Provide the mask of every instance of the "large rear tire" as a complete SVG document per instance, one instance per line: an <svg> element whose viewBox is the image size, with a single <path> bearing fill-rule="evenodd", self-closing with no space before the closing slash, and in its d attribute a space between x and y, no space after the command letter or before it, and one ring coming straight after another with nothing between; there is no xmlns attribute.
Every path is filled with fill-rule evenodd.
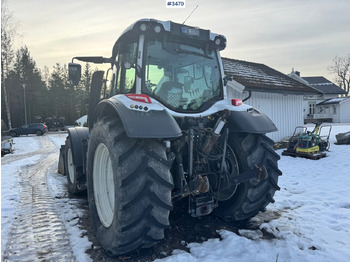
<svg viewBox="0 0 350 262"><path fill-rule="evenodd" d="M97 238L103 248L111 255L119 255L131 252L138 248L149 247L164 238L164 230L169 224L169 213L172 208L171 195L173 184L169 166L166 157L165 145L156 139L137 139L127 137L121 122L113 117L98 119L92 130L88 150L87 186L90 211Z"/></svg>
<svg viewBox="0 0 350 262"><path fill-rule="evenodd" d="M220 201L215 213L226 221L232 222L247 221L254 216L260 211L265 211L265 207L270 203L274 201L273 197L276 190L279 190L278 181L278 177L282 174L278 167L277 162L280 157L273 149L273 140L264 135L240 133L241 134L231 134L229 141L229 145L234 151L237 158L240 172L241 173L252 167L256 164L259 166L265 166L268 173L268 179L259 181L256 179L252 179L239 185L231 198L225 201Z"/></svg>

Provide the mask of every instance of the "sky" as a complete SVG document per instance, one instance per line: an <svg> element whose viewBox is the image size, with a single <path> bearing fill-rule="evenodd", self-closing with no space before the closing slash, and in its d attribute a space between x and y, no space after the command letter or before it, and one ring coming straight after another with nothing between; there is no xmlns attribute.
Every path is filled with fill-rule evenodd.
<svg viewBox="0 0 350 262"><path fill-rule="evenodd" d="M227 39L227 48L221 52L222 56L251 62L262 63L288 75L293 69L301 72L301 76L324 76L333 82L335 76L327 70L335 56L345 56L350 54L350 0L296 0L292 1L282 0L222 0L218 1L202 0L185 0L185 8L166 8L166 0L129 1L123 0L62 0L58 1L36 0L8 0L8 6L19 25L18 31L22 36L17 46L27 45L32 56L40 69L46 66L50 69L57 63L68 64L74 56L93 55L110 57L113 45L123 31L131 24L141 18L152 18L160 20L170 20L182 24L196 7L196 11L186 20L187 25L195 26L225 35Z"/></svg>

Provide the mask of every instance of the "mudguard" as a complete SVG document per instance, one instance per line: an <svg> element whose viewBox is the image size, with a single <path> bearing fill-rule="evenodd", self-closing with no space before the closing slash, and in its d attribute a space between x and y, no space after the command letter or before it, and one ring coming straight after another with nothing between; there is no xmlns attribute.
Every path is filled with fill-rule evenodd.
<svg viewBox="0 0 350 262"><path fill-rule="evenodd" d="M58 173L63 174L61 175L66 175L65 164L65 145L61 145L60 150L59 160L58 165Z"/></svg>
<svg viewBox="0 0 350 262"><path fill-rule="evenodd" d="M86 155L84 151L84 146L83 141L88 139L89 133L89 129L86 127L72 127L67 129L68 133L71 144L72 151L73 155L72 154L73 160L73 164L78 167L79 166L83 166L84 162L84 155Z"/></svg>
<svg viewBox="0 0 350 262"><path fill-rule="evenodd" d="M263 134L277 131L278 129L270 119L269 117L253 108L247 111L231 111L231 113L227 120L230 132L237 132L256 133Z"/></svg>
<svg viewBox="0 0 350 262"><path fill-rule="evenodd" d="M116 115L120 118L126 132L129 137L138 138L171 138L178 137L182 135L182 131L173 117L165 110L158 111L156 110L151 110L146 112L142 111L137 111L129 109L117 99L113 97L102 101L98 105L94 114L94 123L99 116L104 116L108 111L112 109Z"/></svg>

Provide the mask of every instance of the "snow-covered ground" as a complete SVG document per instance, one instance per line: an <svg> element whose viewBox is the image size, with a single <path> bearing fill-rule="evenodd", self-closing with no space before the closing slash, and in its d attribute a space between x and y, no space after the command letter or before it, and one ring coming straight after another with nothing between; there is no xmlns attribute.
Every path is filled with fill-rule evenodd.
<svg viewBox="0 0 350 262"><path fill-rule="evenodd" d="M253 220L260 228L256 230L239 230L240 235L224 230L218 231L222 239L211 239L203 243L189 243L190 252L174 250L173 254L163 259L155 260L159 262L192 261L204 262L209 261L338 261L350 261L350 145L335 145L335 134L350 131L350 125L333 125L330 141L331 146L326 158L318 160L311 160L281 156L279 167L283 173L279 181L280 190L275 195L275 203L269 205L266 212L257 216ZM40 164L40 154L31 155L30 152L40 150L39 138L30 136L15 138L15 151L14 155L2 157L1 174L1 244L2 254L6 245L13 220L17 213L18 201L21 190L19 179L24 167ZM56 207L65 223L77 261L88 261L90 257L84 252L92 245L83 235L84 230L77 227L77 218L81 212L72 200L67 201L64 191L67 179L56 173L57 163L47 170L47 184L52 195L56 197L57 201ZM57 147L64 142L65 136L46 134ZM18 155L18 160L9 161L5 159ZM28 157L23 158L19 156L28 154ZM279 155L283 150L278 150Z"/></svg>

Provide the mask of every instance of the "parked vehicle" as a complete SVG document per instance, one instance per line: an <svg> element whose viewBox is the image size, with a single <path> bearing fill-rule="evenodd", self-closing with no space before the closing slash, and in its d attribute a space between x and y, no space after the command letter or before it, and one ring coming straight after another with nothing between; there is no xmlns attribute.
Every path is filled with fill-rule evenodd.
<svg viewBox="0 0 350 262"><path fill-rule="evenodd" d="M21 135L35 134L38 136L40 136L47 132L48 130L46 125L42 123L29 123L29 124L21 126L22 127L10 129L10 131L9 131L12 137L17 137Z"/></svg>
<svg viewBox="0 0 350 262"><path fill-rule="evenodd" d="M278 168L279 155L273 150L273 141L264 134L278 130L266 115L237 99L228 99L226 85L230 78L223 75L223 68L219 52L226 47L226 37L209 31L169 21L159 21L151 19L142 19L127 28L114 45L111 58L97 57L74 57L69 66L69 80L76 85L81 78L81 64L72 63L76 60L94 63L107 63L111 65L113 74L110 88L105 86L104 71L98 71L93 74L88 109L87 127L68 127L68 136L60 151L59 171L67 175L69 192L75 194L87 189L91 218L98 240L103 248L111 255L120 255L142 248L147 248L164 238L164 229L169 226L169 215L175 201L185 198L190 216L197 217L213 213L228 222L247 221L265 208L273 199L281 172Z"/></svg>
<svg viewBox="0 0 350 262"><path fill-rule="evenodd" d="M13 144L13 140L12 138L8 136L4 137L2 135L1 140L1 156L3 156L7 154L9 154L13 152L12 146Z"/></svg>
<svg viewBox="0 0 350 262"><path fill-rule="evenodd" d="M51 116L53 117L48 117L45 119L45 123L49 131L61 131L65 130L65 128L66 122L65 117L61 117Z"/></svg>
<svg viewBox="0 0 350 262"><path fill-rule="evenodd" d="M341 133L340 133L336 135L337 143L337 144L341 145L342 144L350 144L350 130L349 132Z"/></svg>

